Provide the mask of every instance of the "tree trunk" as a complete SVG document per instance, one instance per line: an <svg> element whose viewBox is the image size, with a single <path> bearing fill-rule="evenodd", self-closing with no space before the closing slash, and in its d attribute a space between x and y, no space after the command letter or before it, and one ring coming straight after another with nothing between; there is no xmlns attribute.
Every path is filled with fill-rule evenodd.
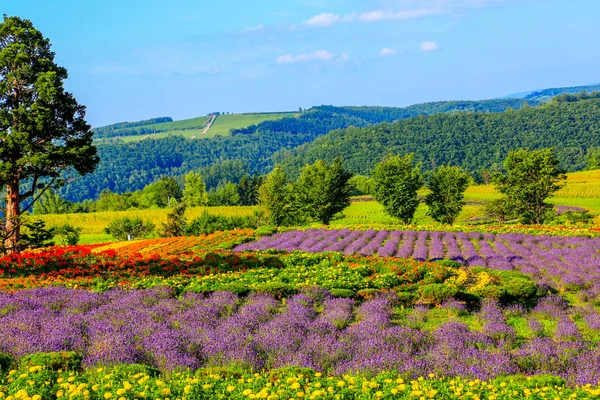
<svg viewBox="0 0 600 400"><path fill-rule="evenodd" d="M7 187L6 210L6 234L7 236L5 246L9 253L18 253L19 251L18 245L20 241L20 224L19 220L20 214L20 196L19 192L20 188L19 181L8 183Z"/></svg>

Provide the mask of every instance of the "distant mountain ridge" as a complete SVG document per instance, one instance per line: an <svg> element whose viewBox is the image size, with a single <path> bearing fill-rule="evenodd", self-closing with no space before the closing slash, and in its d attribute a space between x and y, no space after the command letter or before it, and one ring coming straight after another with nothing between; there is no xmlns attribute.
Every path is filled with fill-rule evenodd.
<svg viewBox="0 0 600 400"><path fill-rule="evenodd" d="M600 83L586 85L569 87L553 88L534 90L518 93L511 94L501 97L500 99L516 98L525 99L529 101L534 101L537 103L541 103L549 101L552 97L563 94L576 94L584 91L588 93L599 92L600 90Z"/></svg>

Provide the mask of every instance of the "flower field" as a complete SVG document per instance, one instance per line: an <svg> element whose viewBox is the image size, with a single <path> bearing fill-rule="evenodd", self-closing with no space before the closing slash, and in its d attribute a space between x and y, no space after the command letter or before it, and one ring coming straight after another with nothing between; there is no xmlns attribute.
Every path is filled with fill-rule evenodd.
<svg viewBox="0 0 600 400"><path fill-rule="evenodd" d="M257 241L236 246L235 251L275 249L285 251L299 250L311 253L328 252L338 252L348 255L355 255L405 258L410 258L421 261L452 260L472 267L481 266L497 270L519 270L533 277L541 285L551 286L573 291L583 290L585 295L596 297L600 295L600 238L540 236L521 234L505 234L422 231L383 231L317 230L313 229L305 231L291 231L263 238Z"/></svg>
<svg viewBox="0 0 600 400"><path fill-rule="evenodd" d="M256 239L252 231L219 232L211 235L46 249L0 258L0 399L219 398L470 398L591 398L600 395L600 290L599 281L600 238L423 231L327 230L290 231Z"/></svg>

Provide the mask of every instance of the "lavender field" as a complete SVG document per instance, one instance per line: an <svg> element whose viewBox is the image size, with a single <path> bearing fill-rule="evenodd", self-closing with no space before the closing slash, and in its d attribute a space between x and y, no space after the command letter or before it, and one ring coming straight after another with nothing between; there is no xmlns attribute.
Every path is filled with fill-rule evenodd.
<svg viewBox="0 0 600 400"><path fill-rule="evenodd" d="M449 232L424 231L328 230L309 229L305 231L292 231L273 235L254 242L243 244L233 250L238 251L275 249L289 252L297 250L314 253L319 252L340 252L346 255L354 255L408 258L424 261L453 260L472 267L481 266L499 270L518 270L531 276L540 284L580 292L580 296L595 298L600 296L600 238L547 236L541 235Z"/></svg>
<svg viewBox="0 0 600 400"><path fill-rule="evenodd" d="M75 351L83 356L85 366L143 363L164 370L239 365L256 371L293 365L338 375L355 371L374 372L393 370L415 377L433 373L446 376L458 375L483 379L519 373L551 373L578 384L595 383L600 379L600 353L595 344L593 333L600 331L600 315L592 308L569 309L565 301L556 295L544 298L530 312L520 306L503 307L487 300L479 311L469 313L461 303L451 300L438 309L418 307L401 311L397 306L395 294L389 293L361 303L349 298L334 298L324 289L308 289L283 301L267 295L255 294L243 299L232 293L220 292L207 296L188 293L178 298L166 286L148 290L115 290L99 293L61 288L45 288L20 291L12 294L0 293L0 351L18 357L40 351ZM467 317L480 329L474 329L460 319ZM575 315L581 322L577 325L571 320Z"/></svg>

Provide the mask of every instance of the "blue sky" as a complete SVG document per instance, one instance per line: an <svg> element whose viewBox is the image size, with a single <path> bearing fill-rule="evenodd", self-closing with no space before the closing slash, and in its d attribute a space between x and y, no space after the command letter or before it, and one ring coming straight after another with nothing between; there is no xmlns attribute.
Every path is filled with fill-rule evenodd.
<svg viewBox="0 0 600 400"><path fill-rule="evenodd" d="M152 0L0 0L0 12L30 19L52 42L57 62L68 69L70 77L65 85L88 110L88 120L93 126L163 116L180 119L198 116L214 111L241 112L295 110L321 104L401 106L435 100L492 98L533 89L586 84L600 82L600 23L600 1L590 0L300 0L223 1L191 0L156 1Z"/></svg>

